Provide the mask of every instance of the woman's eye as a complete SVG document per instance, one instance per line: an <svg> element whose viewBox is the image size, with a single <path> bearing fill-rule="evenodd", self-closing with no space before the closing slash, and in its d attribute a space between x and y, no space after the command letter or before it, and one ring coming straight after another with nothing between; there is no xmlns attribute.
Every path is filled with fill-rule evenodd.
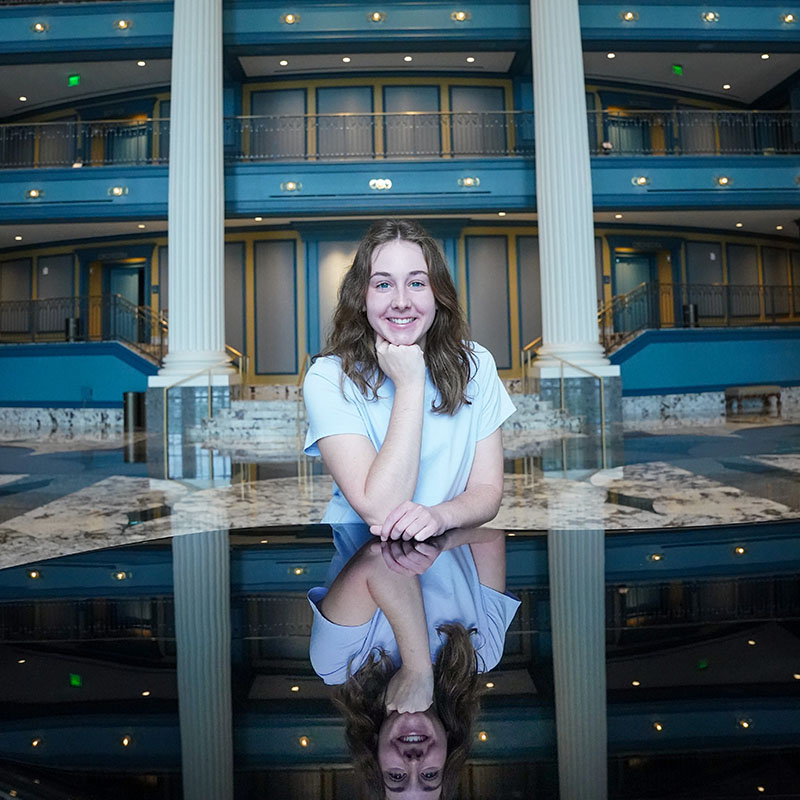
<svg viewBox="0 0 800 800"><path fill-rule="evenodd" d="M383 281L377 284L376 283L376 288L381 289L389 288L387 287L389 286L388 282Z"/></svg>
<svg viewBox="0 0 800 800"><path fill-rule="evenodd" d="M422 773L422 778L427 781L432 781L437 779L439 774L438 771L430 771Z"/></svg>
<svg viewBox="0 0 800 800"><path fill-rule="evenodd" d="M424 283L420 281L414 281L410 283L413 288L419 288L424 286Z"/></svg>
<svg viewBox="0 0 800 800"><path fill-rule="evenodd" d="M404 773L393 773L389 772L391 773L387 773L389 778L394 781L398 782L403 780L405 776Z"/></svg>

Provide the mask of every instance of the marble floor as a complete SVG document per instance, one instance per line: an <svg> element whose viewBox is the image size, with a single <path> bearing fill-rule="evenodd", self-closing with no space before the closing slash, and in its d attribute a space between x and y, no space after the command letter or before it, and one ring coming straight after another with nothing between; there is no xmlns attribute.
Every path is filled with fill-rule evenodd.
<svg viewBox="0 0 800 800"><path fill-rule="evenodd" d="M150 478L146 464L123 458L131 445L120 439L78 437L58 438L0 441L0 568L26 563L39 559L155 538L222 528L306 524L320 520L330 495L330 478L305 457L260 468L258 451L239 446L233 459L243 465L229 471L229 479L182 481ZM627 431L624 442L624 465L608 469L572 469L564 463L553 469L563 443L548 436L534 456L507 460L503 506L493 525L509 530L580 529L636 530L766 521L800 517L800 425L756 417L744 422L694 428L671 425L663 431ZM570 451L597 448L597 442L573 436L568 440ZM215 456L230 465L231 455Z"/></svg>

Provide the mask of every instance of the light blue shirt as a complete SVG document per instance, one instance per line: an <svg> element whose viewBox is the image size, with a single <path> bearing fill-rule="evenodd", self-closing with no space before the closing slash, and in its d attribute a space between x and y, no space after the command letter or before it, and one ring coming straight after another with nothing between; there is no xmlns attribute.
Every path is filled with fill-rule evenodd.
<svg viewBox="0 0 800 800"><path fill-rule="evenodd" d="M434 412L431 407L438 394L427 374L419 474L413 501L429 507L453 499L465 490L475 453L477 442L493 433L516 410L499 378L493 356L484 348L474 342L474 351L477 361L466 391L470 404L462 406L454 415ZM338 356L329 356L316 360L306 375L303 391L309 425L304 451L309 456L319 456L318 439L337 434L359 434L368 437L378 452L387 433L395 390L392 381L388 377L379 390L377 399L366 399L351 380L343 376ZM322 521L330 524L363 522L334 482L333 495Z"/></svg>

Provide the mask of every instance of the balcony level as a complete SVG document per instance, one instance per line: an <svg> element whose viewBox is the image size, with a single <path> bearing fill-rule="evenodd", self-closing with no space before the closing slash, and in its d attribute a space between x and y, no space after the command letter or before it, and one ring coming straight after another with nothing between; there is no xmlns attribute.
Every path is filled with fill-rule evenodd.
<svg viewBox="0 0 800 800"><path fill-rule="evenodd" d="M311 214L328 212L334 198L340 213L434 210L438 212L528 210L534 209L534 113L529 111L306 114L295 116L237 116L224 119L226 166L226 212L229 216ZM667 209L672 208L782 208L800 203L800 111L587 111L595 208ZM169 149L169 119L16 123L0 125L0 206L7 221L151 218L166 216Z"/></svg>

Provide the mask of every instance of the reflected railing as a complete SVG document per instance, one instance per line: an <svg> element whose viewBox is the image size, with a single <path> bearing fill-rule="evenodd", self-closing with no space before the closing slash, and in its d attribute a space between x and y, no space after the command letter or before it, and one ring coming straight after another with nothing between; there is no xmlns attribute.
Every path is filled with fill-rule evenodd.
<svg viewBox="0 0 800 800"><path fill-rule="evenodd" d="M5 301L0 302L0 342L7 343L42 342L63 342L120 341L159 364L167 350L167 321L149 308L135 305L119 294L105 295Z"/></svg>
<svg viewBox="0 0 800 800"><path fill-rule="evenodd" d="M534 115L532 111L390 112L236 116L223 119L226 163L321 161L392 159L530 157L534 155ZM591 154L632 156L789 155L800 154L800 111L733 111L679 110L587 111L587 121ZM88 167L110 165L162 165L168 163L170 122L168 118L144 118L113 120L83 120L72 118L51 122L9 123L0 125L0 168Z"/></svg>

